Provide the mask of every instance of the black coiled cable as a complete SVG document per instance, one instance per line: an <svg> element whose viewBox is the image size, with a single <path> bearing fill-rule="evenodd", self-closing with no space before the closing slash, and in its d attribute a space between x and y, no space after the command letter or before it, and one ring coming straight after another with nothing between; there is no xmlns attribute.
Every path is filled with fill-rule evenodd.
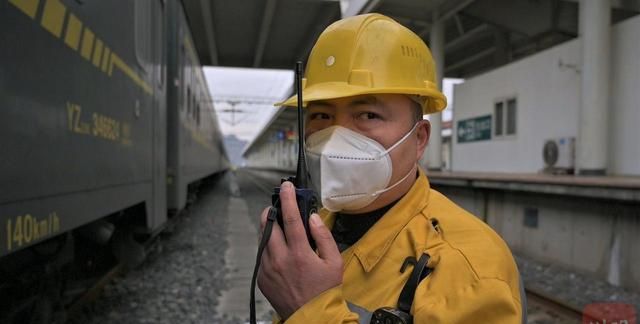
<svg viewBox="0 0 640 324"><path fill-rule="evenodd" d="M251 284L250 299L250 324L256 324L255 293L257 278L261 262L262 255L265 248L270 238L272 231L273 225L276 220L277 210L275 207L270 207L268 212L267 219L258 248Z"/></svg>

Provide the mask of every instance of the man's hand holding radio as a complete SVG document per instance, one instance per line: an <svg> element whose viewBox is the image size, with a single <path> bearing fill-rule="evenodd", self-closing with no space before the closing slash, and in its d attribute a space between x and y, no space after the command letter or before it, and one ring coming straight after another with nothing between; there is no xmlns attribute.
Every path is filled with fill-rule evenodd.
<svg viewBox="0 0 640 324"><path fill-rule="evenodd" d="M275 222L271 236L261 260L262 264L258 278L258 284L260 289L282 319L286 319L298 309L321 293L342 283L343 260L331 233L316 213L312 215L310 221L310 229L317 246L317 254L310 247L296 202L295 189L291 182L286 181L281 185L280 196L284 227L284 231ZM261 218L261 234L265 226L269 207L263 211Z"/></svg>

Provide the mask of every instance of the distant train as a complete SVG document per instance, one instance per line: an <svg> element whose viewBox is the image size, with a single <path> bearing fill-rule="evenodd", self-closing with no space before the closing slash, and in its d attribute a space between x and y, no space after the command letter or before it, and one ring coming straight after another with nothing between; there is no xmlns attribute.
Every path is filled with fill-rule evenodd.
<svg viewBox="0 0 640 324"><path fill-rule="evenodd" d="M40 269L42 276L53 276L69 262L77 262L83 255L77 251L87 244L112 244L116 237L124 244L136 235L152 235L162 230L171 212L185 207L189 185L229 167L216 117L182 4L179 0L124 0L102 1L76 0L0 0L0 275L0 293L3 299L16 296L10 289L27 270Z"/></svg>

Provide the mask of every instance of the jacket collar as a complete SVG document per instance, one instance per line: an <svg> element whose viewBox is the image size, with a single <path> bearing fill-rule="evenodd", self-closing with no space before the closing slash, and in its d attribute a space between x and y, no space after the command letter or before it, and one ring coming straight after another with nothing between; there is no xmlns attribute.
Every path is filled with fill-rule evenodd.
<svg viewBox="0 0 640 324"><path fill-rule="evenodd" d="M419 175L410 190L379 220L365 234L361 239L348 249L343 252L343 256L353 253L360 261L365 271L370 272L385 254L397 236L410 220L427 206L429 201L430 186L427 177L422 169L418 167ZM335 214L323 209L320 214L326 225L331 228L335 220Z"/></svg>

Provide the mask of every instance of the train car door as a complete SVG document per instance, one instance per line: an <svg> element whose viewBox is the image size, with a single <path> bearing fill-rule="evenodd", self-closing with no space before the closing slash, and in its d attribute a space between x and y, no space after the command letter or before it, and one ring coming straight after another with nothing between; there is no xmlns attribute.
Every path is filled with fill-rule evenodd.
<svg viewBox="0 0 640 324"><path fill-rule="evenodd" d="M154 180L153 187L154 197L155 221L153 222L154 228L165 223L167 218L166 175L166 159L167 125L167 101L166 90L167 84L166 80L167 58L167 39L166 35L167 29L165 0L153 0L154 24L153 32L154 40L156 45L154 70L155 88L157 93L154 97L156 115L154 119Z"/></svg>
<svg viewBox="0 0 640 324"><path fill-rule="evenodd" d="M153 117L152 121L153 127L152 167L153 173L151 206L147 211L147 224L152 231L159 228L167 221L166 185L166 155L167 128L166 97L166 88L167 84L166 80L167 52L166 22L165 15L166 9L164 0L148 0L150 12L151 45L152 51L151 57L152 63L150 70L153 83L154 92L153 99Z"/></svg>

